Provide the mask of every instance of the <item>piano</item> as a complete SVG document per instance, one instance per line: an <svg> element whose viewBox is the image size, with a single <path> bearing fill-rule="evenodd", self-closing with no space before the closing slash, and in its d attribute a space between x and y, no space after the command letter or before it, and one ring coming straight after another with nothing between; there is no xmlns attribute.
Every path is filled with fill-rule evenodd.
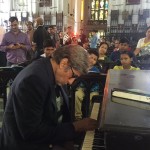
<svg viewBox="0 0 150 150"><path fill-rule="evenodd" d="M82 147L82 150L105 150L104 141L104 134L97 129L94 131L87 131L86 133ZM93 106L90 118L97 119L99 113L100 103L94 103Z"/></svg>
<svg viewBox="0 0 150 150"><path fill-rule="evenodd" d="M83 143L82 150L140 150L150 150L150 111L149 107L150 79L150 70L129 71L131 70L119 70L117 71L112 69L108 71L104 92L103 100L101 106L97 111L93 105L92 113L95 110L97 113L94 112L94 118L98 117L99 123L99 129L94 132L87 132ZM141 100L137 99L133 101L133 98L126 98L126 94L124 98L117 95L121 91L113 93L114 89L120 89L124 91L134 91L133 93L142 94L138 98L143 97L143 93L146 93L147 101L145 101L145 98ZM98 133L102 138L98 140L100 144L95 147L95 135ZM91 142L87 142L89 138ZM103 143L102 144L102 139L103 139Z"/></svg>

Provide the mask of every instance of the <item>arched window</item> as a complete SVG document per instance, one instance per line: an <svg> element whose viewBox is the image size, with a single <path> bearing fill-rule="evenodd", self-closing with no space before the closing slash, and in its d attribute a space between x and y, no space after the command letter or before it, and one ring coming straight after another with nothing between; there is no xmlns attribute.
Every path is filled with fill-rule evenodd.
<svg viewBox="0 0 150 150"><path fill-rule="evenodd" d="M91 4L90 9L91 13L89 14L91 14L91 18L89 19L94 20L107 20L108 14L108 0L91 0Z"/></svg>

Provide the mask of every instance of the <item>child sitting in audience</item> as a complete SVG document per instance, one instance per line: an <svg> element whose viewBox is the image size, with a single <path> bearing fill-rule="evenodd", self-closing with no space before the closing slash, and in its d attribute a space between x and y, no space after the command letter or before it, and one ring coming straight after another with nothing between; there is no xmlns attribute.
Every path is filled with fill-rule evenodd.
<svg viewBox="0 0 150 150"><path fill-rule="evenodd" d="M98 60L106 61L108 59L107 55L107 51L109 47L109 45L105 42L101 42L100 44L99 51L98 49L99 56Z"/></svg>
<svg viewBox="0 0 150 150"><path fill-rule="evenodd" d="M55 50L56 49L55 45L52 40L48 39L43 42L44 54L41 55L41 57L50 57Z"/></svg>
<svg viewBox="0 0 150 150"><path fill-rule="evenodd" d="M120 39L119 47L118 51L113 51L110 56L111 61L116 62L120 60L120 55L121 51L125 50L128 51L129 47L129 40L126 38L124 37Z"/></svg>
<svg viewBox="0 0 150 150"><path fill-rule="evenodd" d="M81 82L75 93L75 116L76 120L78 120L82 119L82 103L85 96L85 85L82 83ZM93 66L97 63L98 57L99 56L97 51L93 50L90 50L88 51L89 55L89 73L91 72L96 73L100 73L99 69L97 67ZM90 96L90 101L94 95L99 95L99 87L98 83L96 83L92 86Z"/></svg>
<svg viewBox="0 0 150 150"><path fill-rule="evenodd" d="M132 53L129 51L122 51L120 54L120 59L121 65L117 65L113 67L115 68L112 69L118 70L122 70L126 69L131 70L141 70L139 68L135 67L132 66L132 63L133 53Z"/></svg>

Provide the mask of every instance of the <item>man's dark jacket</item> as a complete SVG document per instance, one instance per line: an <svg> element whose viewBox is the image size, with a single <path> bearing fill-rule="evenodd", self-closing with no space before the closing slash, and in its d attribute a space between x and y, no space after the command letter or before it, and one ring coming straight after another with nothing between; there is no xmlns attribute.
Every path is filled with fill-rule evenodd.
<svg viewBox="0 0 150 150"><path fill-rule="evenodd" d="M49 37L48 33L44 27L45 26L38 26L38 27L35 31L33 35L33 42L36 43L37 49L39 52L42 48L43 50L43 42L47 39L49 39Z"/></svg>
<svg viewBox="0 0 150 150"><path fill-rule="evenodd" d="M67 122L69 123L57 123L57 113L55 87L55 80L52 67L49 58L44 58L34 62L22 70L15 79L12 86L6 106L4 116L1 137L1 150L48 150L49 144L54 144L63 143L64 141L71 140L75 137L75 133L73 125L68 121L70 121L70 113L68 107L68 100L62 88L60 87L62 94L64 98L64 110L63 114L64 114L63 122Z"/></svg>

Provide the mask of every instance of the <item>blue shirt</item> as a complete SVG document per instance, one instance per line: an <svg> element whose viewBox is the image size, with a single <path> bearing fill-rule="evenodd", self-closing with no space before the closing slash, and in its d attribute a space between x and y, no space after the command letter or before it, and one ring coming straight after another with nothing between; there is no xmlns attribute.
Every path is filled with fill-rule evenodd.
<svg viewBox="0 0 150 150"><path fill-rule="evenodd" d="M97 45L98 39L97 35L93 35L90 40L90 48L97 48Z"/></svg>
<svg viewBox="0 0 150 150"><path fill-rule="evenodd" d="M99 83L95 83L92 87L90 91L93 92L98 92L99 90ZM88 72L89 74L91 72L96 73L100 73L99 69L97 67L93 66Z"/></svg>
<svg viewBox="0 0 150 150"><path fill-rule="evenodd" d="M94 92L98 92L99 90L99 85L100 84L96 83L91 87L91 90L89 91ZM89 73L100 73L99 69L97 67L93 66L88 72ZM84 84L82 82L79 86L82 88L85 88Z"/></svg>
<svg viewBox="0 0 150 150"><path fill-rule="evenodd" d="M88 73L92 72L95 73L100 73L99 69L96 67L94 66L90 69L89 69Z"/></svg>

